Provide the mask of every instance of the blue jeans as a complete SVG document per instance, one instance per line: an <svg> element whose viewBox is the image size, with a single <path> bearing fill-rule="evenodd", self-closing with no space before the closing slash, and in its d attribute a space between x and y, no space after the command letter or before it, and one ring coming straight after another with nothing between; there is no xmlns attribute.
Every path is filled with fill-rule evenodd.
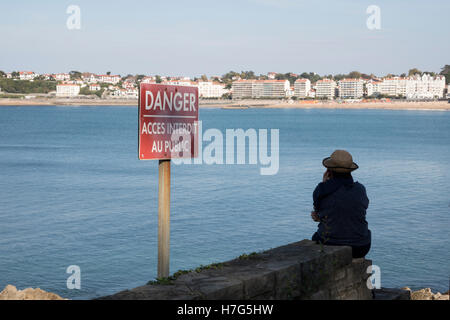
<svg viewBox="0 0 450 320"><path fill-rule="evenodd" d="M368 244L363 246L351 246L352 250L352 257L355 258L360 258L365 257L369 251L371 246L371 243ZM323 241L322 239L317 232L315 232L312 237L312 241L314 241L317 243L322 243L326 245L332 245L337 246L343 244L338 244L328 241Z"/></svg>

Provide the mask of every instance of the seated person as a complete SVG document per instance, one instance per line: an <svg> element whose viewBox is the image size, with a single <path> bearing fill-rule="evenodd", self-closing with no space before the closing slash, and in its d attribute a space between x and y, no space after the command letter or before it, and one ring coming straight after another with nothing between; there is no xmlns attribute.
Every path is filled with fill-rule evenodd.
<svg viewBox="0 0 450 320"><path fill-rule="evenodd" d="M345 245L351 247L353 258L360 258L365 256L369 252L371 244L371 235L366 218L366 212L369 203L364 186L358 182L354 182L351 173L359 167L353 160L351 154L344 150L337 150L329 157L324 159L322 163L327 169L323 176L323 182L318 184L313 193L314 211L311 212L311 216L314 221L319 222L318 229L313 235L312 240L326 245Z"/></svg>

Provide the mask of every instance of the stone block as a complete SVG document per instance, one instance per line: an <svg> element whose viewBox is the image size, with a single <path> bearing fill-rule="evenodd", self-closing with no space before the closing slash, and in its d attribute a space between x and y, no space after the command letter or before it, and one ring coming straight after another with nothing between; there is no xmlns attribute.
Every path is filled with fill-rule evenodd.
<svg viewBox="0 0 450 320"><path fill-rule="evenodd" d="M208 266L168 279L167 283L148 285L125 291L100 299L210 299L214 300L219 299L229 300L236 299L367 299L372 292L366 288L365 280L371 275L366 273L367 266L371 264L370 260L363 259L352 261L351 248L346 246L321 246L308 239L255 254L247 255L220 264Z"/></svg>

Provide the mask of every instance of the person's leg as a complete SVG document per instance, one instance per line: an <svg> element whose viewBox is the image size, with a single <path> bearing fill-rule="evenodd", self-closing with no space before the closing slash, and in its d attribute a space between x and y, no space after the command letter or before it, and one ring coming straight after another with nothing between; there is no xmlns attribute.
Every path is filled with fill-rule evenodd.
<svg viewBox="0 0 450 320"><path fill-rule="evenodd" d="M352 257L355 258L363 258L370 251L371 243L367 244L369 245L361 246L352 246Z"/></svg>

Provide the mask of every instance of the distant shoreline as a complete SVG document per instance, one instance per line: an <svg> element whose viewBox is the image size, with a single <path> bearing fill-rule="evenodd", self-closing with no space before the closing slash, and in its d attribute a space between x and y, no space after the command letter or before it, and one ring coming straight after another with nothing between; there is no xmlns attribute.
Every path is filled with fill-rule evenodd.
<svg viewBox="0 0 450 320"><path fill-rule="evenodd" d="M450 104L446 101L414 102L410 101L366 102L340 103L333 101L297 101L290 103L278 100L243 100L239 101L225 100L206 100L200 102L200 108L204 109L211 108L222 108L227 110L264 109L375 109L398 110L421 110L450 111ZM31 107L36 106L103 106L107 107L122 106L128 106L133 107L137 106L137 100L113 99L100 100L74 99L41 99L37 98L31 99L22 99L0 98L0 107L5 106L27 106Z"/></svg>

